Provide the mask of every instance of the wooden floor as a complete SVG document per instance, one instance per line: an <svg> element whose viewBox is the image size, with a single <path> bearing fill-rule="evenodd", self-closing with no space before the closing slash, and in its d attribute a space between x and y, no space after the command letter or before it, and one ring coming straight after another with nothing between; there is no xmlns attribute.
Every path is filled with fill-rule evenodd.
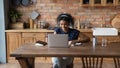
<svg viewBox="0 0 120 68"><path fill-rule="evenodd" d="M10 62L6 64L0 64L0 68L21 68L18 62L16 61L14 62ZM51 68L52 64L50 63L46 63L36 62L35 64L35 68ZM103 64L103 68L115 68L114 65L113 61L104 61ZM82 68L82 63L80 62L76 63L74 63L74 68Z"/></svg>

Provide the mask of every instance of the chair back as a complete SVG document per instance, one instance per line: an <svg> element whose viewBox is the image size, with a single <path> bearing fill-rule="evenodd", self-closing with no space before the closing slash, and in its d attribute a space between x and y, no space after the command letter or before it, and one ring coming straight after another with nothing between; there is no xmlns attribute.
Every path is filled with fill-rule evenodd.
<svg viewBox="0 0 120 68"><path fill-rule="evenodd" d="M103 58L101 57L82 57L82 60L83 68L102 68Z"/></svg>

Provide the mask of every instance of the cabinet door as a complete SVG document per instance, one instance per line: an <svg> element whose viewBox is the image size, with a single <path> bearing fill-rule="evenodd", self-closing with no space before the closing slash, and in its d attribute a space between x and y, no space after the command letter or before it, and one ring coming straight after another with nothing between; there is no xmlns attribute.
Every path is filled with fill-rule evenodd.
<svg viewBox="0 0 120 68"><path fill-rule="evenodd" d="M104 0L92 0L93 7L94 6L104 6Z"/></svg>
<svg viewBox="0 0 120 68"><path fill-rule="evenodd" d="M30 37L32 38L22 38L22 44L29 43L33 43L34 42L34 38Z"/></svg>
<svg viewBox="0 0 120 68"><path fill-rule="evenodd" d="M90 6L92 4L92 0L80 0L81 5L84 6Z"/></svg>
<svg viewBox="0 0 120 68"><path fill-rule="evenodd" d="M104 0L105 7L106 6L115 6L116 4L116 0Z"/></svg>
<svg viewBox="0 0 120 68"><path fill-rule="evenodd" d="M7 60L15 59L10 57L10 53L14 51L15 50L20 47L21 43L21 33L14 33L10 32L12 33L6 33L7 43Z"/></svg>
<svg viewBox="0 0 120 68"><path fill-rule="evenodd" d="M36 33L35 41L41 40L42 41L46 41L47 33L45 32L38 32L40 33Z"/></svg>
<svg viewBox="0 0 120 68"><path fill-rule="evenodd" d="M38 32L34 33L29 32L27 33L22 33L22 44L29 43L34 43L39 40L44 41L45 41L46 33L42 32L36 33Z"/></svg>
<svg viewBox="0 0 120 68"><path fill-rule="evenodd" d="M22 44L29 43L34 43L34 41L35 33L22 33Z"/></svg>
<svg viewBox="0 0 120 68"><path fill-rule="evenodd" d="M116 5L120 5L120 0L116 0Z"/></svg>

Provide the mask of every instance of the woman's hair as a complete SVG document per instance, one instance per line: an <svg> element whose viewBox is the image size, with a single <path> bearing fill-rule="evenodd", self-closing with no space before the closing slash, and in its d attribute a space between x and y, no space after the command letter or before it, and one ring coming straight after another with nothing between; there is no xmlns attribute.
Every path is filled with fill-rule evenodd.
<svg viewBox="0 0 120 68"><path fill-rule="evenodd" d="M74 25L74 18L70 15L72 14L67 13L63 13L61 14L57 17L57 21L58 25L61 23L58 23L62 20L66 21L67 23L68 21L69 27L73 27Z"/></svg>

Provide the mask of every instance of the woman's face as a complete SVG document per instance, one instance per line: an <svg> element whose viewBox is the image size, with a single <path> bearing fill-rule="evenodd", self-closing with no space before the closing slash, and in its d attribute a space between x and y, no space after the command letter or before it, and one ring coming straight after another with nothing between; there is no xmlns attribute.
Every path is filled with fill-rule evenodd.
<svg viewBox="0 0 120 68"><path fill-rule="evenodd" d="M60 22L60 26L63 30L64 29L68 28L68 22L63 20L61 20Z"/></svg>

